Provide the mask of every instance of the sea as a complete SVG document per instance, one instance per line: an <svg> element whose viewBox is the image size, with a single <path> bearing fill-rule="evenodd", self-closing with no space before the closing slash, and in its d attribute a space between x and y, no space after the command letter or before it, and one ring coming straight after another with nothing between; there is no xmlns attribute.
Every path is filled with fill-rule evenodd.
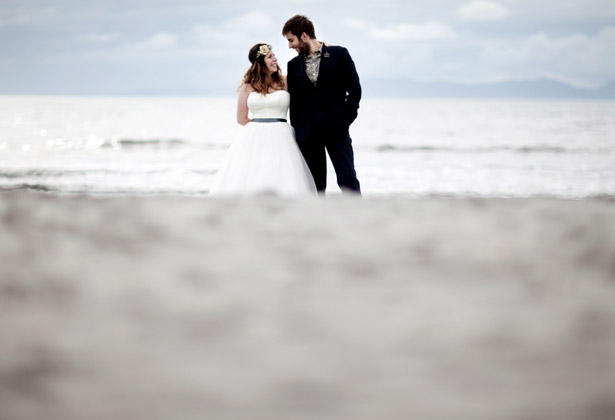
<svg viewBox="0 0 615 420"><path fill-rule="evenodd" d="M358 118L351 127L356 169L365 196L405 195L409 196L514 197L548 196L574 199L615 196L615 101L565 100L514 100L362 99ZM175 195L206 196L225 153L233 141L241 141L244 128L236 123L236 97L0 96L0 190L28 189L58 194L125 195ZM333 169L329 161L328 194L340 194Z"/></svg>

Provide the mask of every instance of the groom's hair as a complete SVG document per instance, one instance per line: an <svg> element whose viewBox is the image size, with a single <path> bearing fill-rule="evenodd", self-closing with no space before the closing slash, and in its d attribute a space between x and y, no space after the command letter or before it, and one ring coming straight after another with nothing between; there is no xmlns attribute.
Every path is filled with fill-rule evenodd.
<svg viewBox="0 0 615 420"><path fill-rule="evenodd" d="M304 31L310 38L314 39L316 38L315 33L314 26L310 19L306 16L302 15L296 15L289 19L288 19L284 26L282 31L282 35L285 35L290 32L291 33L299 38Z"/></svg>

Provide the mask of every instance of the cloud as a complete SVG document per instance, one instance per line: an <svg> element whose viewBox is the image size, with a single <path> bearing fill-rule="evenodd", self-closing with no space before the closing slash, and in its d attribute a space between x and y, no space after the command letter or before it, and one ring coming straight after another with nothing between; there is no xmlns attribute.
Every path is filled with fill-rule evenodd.
<svg viewBox="0 0 615 420"><path fill-rule="evenodd" d="M510 11L498 3L490 1L478 0L474 0L462 6L457 10L460 16L468 20L485 21L491 21L502 20L510 15Z"/></svg>
<svg viewBox="0 0 615 420"><path fill-rule="evenodd" d="M132 42L117 46L107 44L110 40L115 39L115 34L90 34L84 38L89 40L90 44L96 43L101 44L106 44L101 48L93 48L82 54L86 57L100 59L123 60L150 58L155 58L166 59L179 56L184 53L178 46L178 35L170 32L158 32L139 42Z"/></svg>
<svg viewBox="0 0 615 420"><path fill-rule="evenodd" d="M59 13L55 7L42 7L29 9L23 8L19 10L7 12L0 7L0 27L13 26L25 26L45 23L58 17Z"/></svg>
<svg viewBox="0 0 615 420"><path fill-rule="evenodd" d="M242 14L216 23L196 25L181 33L163 32L158 32L141 41L133 41L114 48L110 47L88 51L86 55L91 58L119 60L126 59L132 60L139 58L168 60L173 59L183 59L187 60L220 57L237 57L238 47L246 48L262 40L267 41L271 36L270 27L272 23L271 17L267 14L255 11ZM111 34L88 34L80 36L83 42L97 43L101 44L111 38Z"/></svg>
<svg viewBox="0 0 615 420"><path fill-rule="evenodd" d="M343 22L346 27L366 32L369 37L378 40L434 40L455 38L458 34L449 26L439 22L429 22L422 24L412 24L404 23L379 27L360 19L348 19Z"/></svg>
<svg viewBox="0 0 615 420"><path fill-rule="evenodd" d="M175 46L177 42L178 35L167 32L161 32L153 35L149 38L143 42L135 45L135 49L148 50L158 50L171 48Z"/></svg>
<svg viewBox="0 0 615 420"><path fill-rule="evenodd" d="M93 44L97 44L111 42L119 37L119 33L115 32L116 33L91 33L83 34L76 36L77 40L83 43Z"/></svg>
<svg viewBox="0 0 615 420"><path fill-rule="evenodd" d="M325 0L316 0L297 8L301 0L276 1L266 10L244 0L237 0L230 8L228 0L213 0L204 7L201 0L154 1L130 0L110 0L103 2L76 2L72 0L54 0L52 8L47 0L0 0L0 26L4 42L0 39L0 80L16 80L23 86L29 85L28 72L30 68L43 68L54 62L71 63L77 69L118 68L118 62L133 69L136 75L142 74L153 68L180 68L187 73L186 83L201 83L205 72L213 79L237 81L246 68L248 48L257 42L270 42L281 63L295 56L281 34L281 26L286 19L296 12L304 13L314 19L319 37L332 44L343 45L349 49L362 77L405 77L423 80L477 82L545 77L590 86L600 85L615 75L615 55L611 52L615 41L615 0L546 0L537 3L526 0L443 0L427 3L392 0L384 2L395 8L379 8L368 2L355 2L349 15L347 0L325 4ZM130 76L126 83L143 83L139 76Z"/></svg>
<svg viewBox="0 0 615 420"><path fill-rule="evenodd" d="M258 42L254 40L256 36L270 35L269 29L272 23L271 17L265 13L257 11L253 11L228 19L217 24L204 24L195 26L192 30L193 39L198 43L205 45L213 43L238 43L245 44L251 42Z"/></svg>
<svg viewBox="0 0 615 420"><path fill-rule="evenodd" d="M596 88L612 80L615 73L615 56L612 52L612 47L615 43L615 25L607 25L592 34L579 32L567 35L555 35L544 32L538 32L524 36L488 37L464 33L454 40L434 43L423 42L394 44L395 54L391 53L387 42L363 41L368 47L352 53L361 76L378 78L399 77L425 81L445 81L463 83L480 83L513 80L532 80L546 78L585 88Z"/></svg>
<svg viewBox="0 0 615 420"><path fill-rule="evenodd" d="M594 36L589 36L585 34L576 34L559 38L551 37L544 33L537 33L516 42L497 42L485 48L482 59L484 63L490 64L492 70L507 74L510 77L525 77L529 78L548 77L560 80L564 80L572 84L587 87L595 87L612 79L615 72L615 57L612 53L612 47L615 43L615 26L607 26Z"/></svg>

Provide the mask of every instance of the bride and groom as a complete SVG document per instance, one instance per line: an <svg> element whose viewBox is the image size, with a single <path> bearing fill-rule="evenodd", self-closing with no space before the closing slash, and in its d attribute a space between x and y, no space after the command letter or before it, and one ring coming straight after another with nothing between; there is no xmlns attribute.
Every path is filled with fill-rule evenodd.
<svg viewBox="0 0 615 420"><path fill-rule="evenodd" d="M232 143L211 186L210 195L237 195L270 192L284 196L301 196L325 192L327 175L326 152L328 153L336 173L338 185L344 193L360 194L360 186L354 166L354 156L348 127L356 119L361 95L361 87L354 63L345 48L321 43L316 38L313 24L306 16L296 15L285 22L282 32L291 47L299 54L289 62L287 76L283 75L270 45L261 43L254 45L247 54L251 63L238 90L237 119L246 129L243 137ZM290 126L286 121L286 113L290 114Z"/></svg>

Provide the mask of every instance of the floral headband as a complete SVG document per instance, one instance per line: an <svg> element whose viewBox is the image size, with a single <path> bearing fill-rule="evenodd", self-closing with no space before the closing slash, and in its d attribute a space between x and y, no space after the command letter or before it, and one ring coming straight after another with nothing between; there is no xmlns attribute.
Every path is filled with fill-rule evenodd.
<svg viewBox="0 0 615 420"><path fill-rule="evenodd" d="M256 54L256 59L257 59L262 56L266 56L272 49L272 47L271 46L267 44L262 44Z"/></svg>

